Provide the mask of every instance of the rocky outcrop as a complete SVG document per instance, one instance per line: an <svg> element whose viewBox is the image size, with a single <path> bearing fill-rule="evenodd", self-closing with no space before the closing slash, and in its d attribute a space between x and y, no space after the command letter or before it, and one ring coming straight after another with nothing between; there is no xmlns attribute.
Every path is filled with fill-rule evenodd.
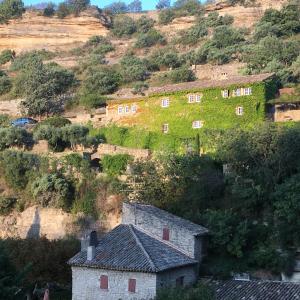
<svg viewBox="0 0 300 300"><path fill-rule="evenodd" d="M0 51L4 49L12 49L18 52L26 51L36 49L45 49L53 51L60 50L66 51L79 45L88 40L88 38L94 35L107 35L108 31L107 26L110 21L93 9L82 14L79 17L69 16L63 19L60 19L56 17L45 17L33 11L27 11L20 19L12 20L7 24L0 24Z"/></svg>

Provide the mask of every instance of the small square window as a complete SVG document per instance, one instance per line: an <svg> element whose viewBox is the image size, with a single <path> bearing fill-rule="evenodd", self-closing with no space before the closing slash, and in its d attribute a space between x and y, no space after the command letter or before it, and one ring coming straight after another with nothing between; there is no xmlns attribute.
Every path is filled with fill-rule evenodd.
<svg viewBox="0 0 300 300"><path fill-rule="evenodd" d="M252 88L250 87L248 88L244 88L244 95L251 95L252 93Z"/></svg>
<svg viewBox="0 0 300 300"><path fill-rule="evenodd" d="M238 116L242 116L244 114L243 107L237 107L236 109L236 113Z"/></svg>
<svg viewBox="0 0 300 300"><path fill-rule="evenodd" d="M108 276L106 275L101 275L100 280L100 289L104 290L108 290Z"/></svg>
<svg viewBox="0 0 300 300"><path fill-rule="evenodd" d="M188 103L194 103L195 101L195 96L193 95L189 95L188 98Z"/></svg>
<svg viewBox="0 0 300 300"><path fill-rule="evenodd" d="M131 293L135 293L136 291L136 279L129 279L128 284L128 291Z"/></svg>
<svg viewBox="0 0 300 300"><path fill-rule="evenodd" d="M130 111L129 105L128 107L126 104L125 109L125 113L129 113Z"/></svg>
<svg viewBox="0 0 300 300"><path fill-rule="evenodd" d="M203 122L198 120L196 122L195 120L192 124L192 128L194 129L198 129L203 127Z"/></svg>
<svg viewBox="0 0 300 300"><path fill-rule="evenodd" d="M137 107L134 103L131 107L131 110L134 114L137 110Z"/></svg>
<svg viewBox="0 0 300 300"><path fill-rule="evenodd" d="M169 241L170 237L170 233L168 228L163 228L163 240L168 241Z"/></svg>
<svg viewBox="0 0 300 300"><path fill-rule="evenodd" d="M123 106L119 106L118 109L118 114L122 114L123 112Z"/></svg>
<svg viewBox="0 0 300 300"><path fill-rule="evenodd" d="M165 108L168 107L169 107L169 101L170 103L169 98L164 98L166 99L162 99L161 103L161 107Z"/></svg>
<svg viewBox="0 0 300 300"><path fill-rule="evenodd" d="M229 96L229 90L223 90L222 93L222 97L224 98L228 98Z"/></svg>
<svg viewBox="0 0 300 300"><path fill-rule="evenodd" d="M162 128L162 132L165 133L165 134L169 132L169 124L163 124Z"/></svg>
<svg viewBox="0 0 300 300"><path fill-rule="evenodd" d="M202 96L198 94L199 95L195 95L195 102L200 103L201 101Z"/></svg>
<svg viewBox="0 0 300 300"><path fill-rule="evenodd" d="M234 90L233 94L235 95L233 96L241 96L241 89L239 88L235 90Z"/></svg>

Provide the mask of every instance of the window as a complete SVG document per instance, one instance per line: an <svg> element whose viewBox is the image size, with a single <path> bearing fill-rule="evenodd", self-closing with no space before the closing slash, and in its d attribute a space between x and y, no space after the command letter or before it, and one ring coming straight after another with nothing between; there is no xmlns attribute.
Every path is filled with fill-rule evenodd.
<svg viewBox="0 0 300 300"><path fill-rule="evenodd" d="M200 103L201 101L202 96L200 95L195 95L195 102Z"/></svg>
<svg viewBox="0 0 300 300"><path fill-rule="evenodd" d="M168 228L163 228L163 240L168 241L169 241L170 237L170 233Z"/></svg>
<svg viewBox="0 0 300 300"><path fill-rule="evenodd" d="M169 107L169 101L170 103L169 98L164 98L166 99L162 99L161 103L161 107L165 108L168 107Z"/></svg>
<svg viewBox="0 0 300 300"><path fill-rule="evenodd" d="M135 293L136 291L136 279L129 279L128 284L128 291L132 293Z"/></svg>
<svg viewBox="0 0 300 300"><path fill-rule="evenodd" d="M238 116L242 116L244 112L243 111L243 107L237 107L236 109L236 113Z"/></svg>
<svg viewBox="0 0 300 300"><path fill-rule="evenodd" d="M195 99L195 96L193 95L189 95L188 98L188 103L194 103Z"/></svg>
<svg viewBox="0 0 300 300"><path fill-rule="evenodd" d="M108 290L108 276L106 275L101 275L100 280L100 289L104 290Z"/></svg>
<svg viewBox="0 0 300 300"><path fill-rule="evenodd" d="M162 132L166 134L167 132L168 134L169 128L169 124L163 124L162 128Z"/></svg>
<svg viewBox="0 0 300 300"><path fill-rule="evenodd" d="M178 277L176 280L176 287L182 287L184 284L184 276L180 276L182 277Z"/></svg>
<svg viewBox="0 0 300 300"><path fill-rule="evenodd" d="M123 106L119 106L118 109L118 114L122 114L123 112Z"/></svg>
<svg viewBox="0 0 300 300"><path fill-rule="evenodd" d="M233 94L235 96L241 96L241 89L239 88L235 90L234 89Z"/></svg>
<svg viewBox="0 0 300 300"><path fill-rule="evenodd" d="M201 121L197 121L199 120L195 121L192 123L192 128L195 129L202 128L203 126L203 122Z"/></svg>
<svg viewBox="0 0 300 300"><path fill-rule="evenodd" d="M222 97L224 98L228 98L229 96L229 90L223 90L222 93Z"/></svg>
<svg viewBox="0 0 300 300"><path fill-rule="evenodd" d="M250 87L248 88L244 88L244 95L251 95L252 93L252 88Z"/></svg>
<svg viewBox="0 0 300 300"><path fill-rule="evenodd" d="M134 114L137 110L137 107L134 103L131 107L131 110Z"/></svg>
<svg viewBox="0 0 300 300"><path fill-rule="evenodd" d="M125 113L129 113L129 110L130 112L129 106L125 106Z"/></svg>

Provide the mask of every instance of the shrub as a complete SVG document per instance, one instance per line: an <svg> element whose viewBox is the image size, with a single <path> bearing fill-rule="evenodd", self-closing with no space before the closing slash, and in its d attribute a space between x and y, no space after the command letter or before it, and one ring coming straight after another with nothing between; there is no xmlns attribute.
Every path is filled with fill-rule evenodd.
<svg viewBox="0 0 300 300"><path fill-rule="evenodd" d="M71 121L63 117L57 116L53 116L55 117L51 117L44 120L37 124L36 129L40 126L46 125L58 128L65 127L63 126L70 125L71 123Z"/></svg>
<svg viewBox="0 0 300 300"><path fill-rule="evenodd" d="M83 82L83 93L86 94L96 94L101 95L110 94L114 92L118 89L120 82L121 78L120 74L111 68L107 67L98 67L96 68L92 68Z"/></svg>
<svg viewBox="0 0 300 300"><path fill-rule="evenodd" d="M133 19L127 16L123 16L123 15L115 18L114 21L112 31L113 34L118 37L126 37L131 35L136 32L137 28L135 23Z"/></svg>
<svg viewBox="0 0 300 300"><path fill-rule="evenodd" d="M133 94L139 94L144 95L144 93L149 87L149 85L147 83L143 82L137 82L133 87Z"/></svg>
<svg viewBox="0 0 300 300"><path fill-rule="evenodd" d="M192 27L188 30L181 33L180 43L187 44L194 44L200 41L199 40L199 39L204 37L207 36L208 32L207 28L205 24L206 23L199 23Z"/></svg>
<svg viewBox="0 0 300 300"><path fill-rule="evenodd" d="M171 5L171 1L169 0L158 0L158 2L156 6L156 9L160 10L162 9L169 8Z"/></svg>
<svg viewBox="0 0 300 300"><path fill-rule="evenodd" d="M12 84L10 79L4 72L0 70L0 95L2 95L9 92L11 90L12 86Z"/></svg>
<svg viewBox="0 0 300 300"><path fill-rule="evenodd" d="M194 15L199 16L197 15L203 14L204 10L201 4L198 0L177 0L173 5L173 6L176 10L176 14L179 16Z"/></svg>
<svg viewBox="0 0 300 300"><path fill-rule="evenodd" d="M71 11L73 13L77 16L80 12L85 10L90 4L90 0L68 0L68 4Z"/></svg>
<svg viewBox="0 0 300 300"><path fill-rule="evenodd" d="M13 209L16 203L16 199L11 197L0 196L0 215L6 215L10 213Z"/></svg>
<svg viewBox="0 0 300 300"><path fill-rule="evenodd" d="M124 82L142 81L146 80L149 76L149 72L148 72L147 68L141 59L132 55L127 55L122 58L120 62L121 66L121 74Z"/></svg>
<svg viewBox="0 0 300 300"><path fill-rule="evenodd" d="M5 64L13 59L14 59L15 55L15 52L11 50L7 49L5 50L3 50L0 55L0 65L1 65Z"/></svg>
<svg viewBox="0 0 300 300"><path fill-rule="evenodd" d="M146 16L143 16L136 21L137 31L141 33L145 33L152 29L155 23L155 21L153 19Z"/></svg>
<svg viewBox="0 0 300 300"><path fill-rule="evenodd" d="M29 147L33 144L32 135L29 133L24 129L16 127L10 127L8 128L0 128L0 151L1 151L7 148L15 146L16 147Z"/></svg>
<svg viewBox="0 0 300 300"><path fill-rule="evenodd" d="M97 108L104 106L106 103L106 98L102 96L100 96L96 94L85 94L80 97L80 105L81 105L88 109Z"/></svg>
<svg viewBox="0 0 300 300"><path fill-rule="evenodd" d="M105 6L105 11L109 11L107 12L114 14L119 14L124 13L128 11L128 7L127 7L126 3L119 1L117 2L113 2L112 4Z"/></svg>
<svg viewBox="0 0 300 300"><path fill-rule="evenodd" d="M71 15L71 10L69 6L66 2L63 2L59 3L56 13L58 17L58 18L62 19L69 15L70 13Z"/></svg>
<svg viewBox="0 0 300 300"><path fill-rule="evenodd" d="M0 167L6 181L11 187L17 190L24 190L28 183L32 175L32 173L36 173L38 171L40 163L38 156L31 154L23 152L10 151L6 150L0 154Z"/></svg>
<svg viewBox="0 0 300 300"><path fill-rule="evenodd" d="M20 0L2 0L4 1L0 2L0 23L2 23L6 22L11 19L20 17L23 14L24 10L24 3Z"/></svg>
<svg viewBox="0 0 300 300"><path fill-rule="evenodd" d="M86 144L87 140L88 132L89 134L89 129L86 127L79 125L74 124L72 125L66 126L62 128L62 132L63 140L66 142L70 143L70 144L73 150L74 149L76 145L82 145Z"/></svg>
<svg viewBox="0 0 300 300"><path fill-rule="evenodd" d="M170 23L174 20L175 16L174 10L172 9L164 9L159 12L159 23L165 25L169 24Z"/></svg>
<svg viewBox="0 0 300 300"><path fill-rule="evenodd" d="M50 2L51 3L48 3L46 8L43 11L43 15L46 17L50 17L54 15L55 11L55 6L54 4Z"/></svg>
<svg viewBox="0 0 300 300"><path fill-rule="evenodd" d="M186 66L184 66L177 69L171 71L169 75L170 78L173 83L187 82L191 81L195 81L196 79L195 75L192 70L191 70Z"/></svg>
<svg viewBox="0 0 300 300"><path fill-rule="evenodd" d="M163 35L156 30L155 29L151 29L151 30L145 33L142 33L139 35L135 45L136 48L143 48L150 47L154 45L159 44L164 45L166 42L166 40Z"/></svg>
<svg viewBox="0 0 300 300"><path fill-rule="evenodd" d="M108 174L110 176L115 176L119 175L126 170L126 168L128 164L132 159L131 155L125 154L118 154L116 155L105 155L101 161L103 168L104 172Z"/></svg>
<svg viewBox="0 0 300 300"><path fill-rule="evenodd" d="M11 122L9 115L4 114L0 114L0 127L6 127L10 126L10 120Z"/></svg>
<svg viewBox="0 0 300 300"><path fill-rule="evenodd" d="M158 70L161 68L176 68L181 66L182 62L180 57L175 49L161 49L156 51L151 55L151 56L148 63L150 64L149 68L153 69L154 70Z"/></svg>
<svg viewBox="0 0 300 300"><path fill-rule="evenodd" d="M41 177L36 179L32 184L31 189L33 195L38 204L44 207L51 207L62 208L66 210L70 208L74 195L74 190L71 182L61 175L57 174L46 174Z"/></svg>

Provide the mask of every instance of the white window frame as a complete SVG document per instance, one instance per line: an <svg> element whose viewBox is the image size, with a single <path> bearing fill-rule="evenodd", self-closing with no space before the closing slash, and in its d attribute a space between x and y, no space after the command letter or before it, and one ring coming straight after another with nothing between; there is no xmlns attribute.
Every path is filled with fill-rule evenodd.
<svg viewBox="0 0 300 300"><path fill-rule="evenodd" d="M164 123L162 127L162 131L165 135L166 134L169 132L169 125L170 124L166 123L165 124Z"/></svg>
<svg viewBox="0 0 300 300"><path fill-rule="evenodd" d="M238 88L234 90L234 95L238 97L242 95L242 89L240 88Z"/></svg>
<svg viewBox="0 0 300 300"><path fill-rule="evenodd" d="M132 104L131 107L131 111L132 113L136 113L137 112L137 108L136 104Z"/></svg>
<svg viewBox="0 0 300 300"><path fill-rule="evenodd" d="M123 105L119 105L121 106L118 106L118 112L119 116L121 114L123 114L124 110Z"/></svg>
<svg viewBox="0 0 300 300"><path fill-rule="evenodd" d="M222 90L222 97L225 98L229 98L229 90Z"/></svg>
<svg viewBox="0 0 300 300"><path fill-rule="evenodd" d="M165 98L161 100L161 106L162 108L166 108L169 107L170 103L170 102L169 98Z"/></svg>
<svg viewBox="0 0 300 300"><path fill-rule="evenodd" d="M191 94L189 95L188 96L188 103L194 103L195 101L195 95Z"/></svg>
<svg viewBox="0 0 300 300"><path fill-rule="evenodd" d="M125 113L129 113L130 111L130 109L128 105L126 105L124 109Z"/></svg>
<svg viewBox="0 0 300 300"><path fill-rule="evenodd" d="M195 120L197 121L193 121L192 126L193 129L199 129L203 127L203 121L199 120Z"/></svg>
<svg viewBox="0 0 300 300"><path fill-rule="evenodd" d="M195 101L196 103L200 103L202 99L202 95L198 94L196 94L195 97Z"/></svg>
<svg viewBox="0 0 300 300"><path fill-rule="evenodd" d="M236 106L236 115L238 116L242 116L244 113L244 108L242 106L238 106L237 108Z"/></svg>
<svg viewBox="0 0 300 300"><path fill-rule="evenodd" d="M244 88L244 95L248 96L251 95L252 95L252 88L250 87L246 87L248 88Z"/></svg>

